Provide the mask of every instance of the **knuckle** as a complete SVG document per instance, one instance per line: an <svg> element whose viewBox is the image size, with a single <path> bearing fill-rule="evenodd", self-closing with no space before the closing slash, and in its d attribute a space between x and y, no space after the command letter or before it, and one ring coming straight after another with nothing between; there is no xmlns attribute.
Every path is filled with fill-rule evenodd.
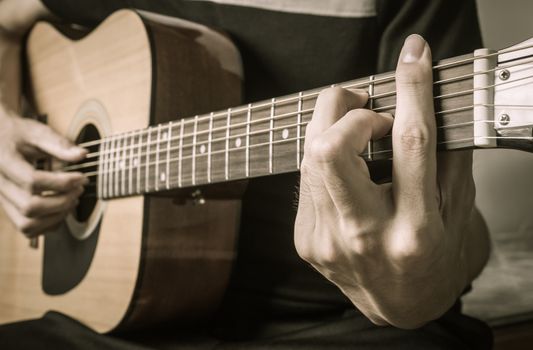
<svg viewBox="0 0 533 350"><path fill-rule="evenodd" d="M38 185L40 178L40 176L38 172L34 170L32 170L25 176L23 182L22 180L23 185L23 189L30 193L36 193L38 189Z"/></svg>
<svg viewBox="0 0 533 350"><path fill-rule="evenodd" d="M23 234L27 235L31 235L35 233L36 223L36 221L32 219L27 218L23 218L18 224L17 227Z"/></svg>
<svg viewBox="0 0 533 350"><path fill-rule="evenodd" d="M77 179L73 177L65 176L60 176L62 177L58 177L58 184L65 190L72 189L76 187L78 183Z"/></svg>
<svg viewBox="0 0 533 350"><path fill-rule="evenodd" d="M358 256L372 256L375 254L378 242L376 239L376 233L382 231L381 226L374 223L371 224L359 221L351 220L341 220L341 231L344 232L344 241L346 241L353 253Z"/></svg>
<svg viewBox="0 0 533 350"><path fill-rule="evenodd" d="M413 87L418 88L423 87L425 88L431 81L431 66L425 62L420 61L416 64L401 67L401 69L398 69L396 73L396 82L400 84L403 87Z"/></svg>
<svg viewBox="0 0 533 350"><path fill-rule="evenodd" d="M400 266L415 264L430 253L428 244L423 243L421 237L425 236L423 230L415 228L410 228L412 229L394 232L396 238L393 241L390 247L390 257Z"/></svg>
<svg viewBox="0 0 533 350"><path fill-rule="evenodd" d="M310 149L311 157L316 161L322 163L328 163L337 160L340 155L341 155L344 148L344 141L341 137L337 136L318 136L312 141Z"/></svg>
<svg viewBox="0 0 533 350"><path fill-rule="evenodd" d="M365 125L370 123L371 122L370 118L372 112L370 110L362 108L357 108L351 110L347 112L346 117L352 118L354 119L356 123L361 123Z"/></svg>
<svg viewBox="0 0 533 350"><path fill-rule="evenodd" d="M63 206L63 211L67 211L76 206L79 202L77 196L73 196L64 201Z"/></svg>
<svg viewBox="0 0 533 350"><path fill-rule="evenodd" d="M372 118L373 116L371 111L363 108L358 108L360 109L355 109L348 111L345 117L352 119L351 123L353 128L358 131L363 132L367 131L370 132L372 125Z"/></svg>
<svg viewBox="0 0 533 350"><path fill-rule="evenodd" d="M301 258L307 262L311 262L313 259L312 250L308 241L300 238L301 239L295 239L295 247L297 252L300 257Z"/></svg>
<svg viewBox="0 0 533 350"><path fill-rule="evenodd" d="M318 252L317 263L322 266L327 267L331 267L337 265L340 259L340 253L338 249L330 242L325 242L325 244L322 244Z"/></svg>
<svg viewBox="0 0 533 350"><path fill-rule="evenodd" d="M429 130L419 125L414 125L411 127L406 128L399 133L399 144L403 152L422 153L428 149L430 142Z"/></svg>
<svg viewBox="0 0 533 350"><path fill-rule="evenodd" d="M373 256L376 250L376 245L374 240L370 239L368 235L364 234L358 234L348 240L352 251L357 255L362 257L369 256Z"/></svg>
<svg viewBox="0 0 533 350"><path fill-rule="evenodd" d="M30 218L35 217L38 213L40 206L40 198L37 196L32 196L22 204L20 208L20 213L25 217Z"/></svg>

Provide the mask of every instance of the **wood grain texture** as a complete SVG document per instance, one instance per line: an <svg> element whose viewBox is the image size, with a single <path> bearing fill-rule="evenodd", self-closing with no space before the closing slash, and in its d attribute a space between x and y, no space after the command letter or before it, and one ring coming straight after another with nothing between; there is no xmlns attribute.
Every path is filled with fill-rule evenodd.
<svg viewBox="0 0 533 350"><path fill-rule="evenodd" d="M238 225L240 201L236 199L209 201L203 206L193 206L186 200L161 197L148 198L138 196L106 201L98 245L90 268L84 280L68 293L53 297L44 294L41 288L41 266L43 259L43 244L37 249L31 249L27 240L10 223L0 210L0 296L0 324L38 317L48 310L59 311L79 320L99 332L138 327L178 317L181 311L186 319L192 315L201 317L214 310L225 289L234 256L234 243ZM112 15L92 33L77 41L71 41L57 32L50 24L38 23L29 37L28 46L29 71L35 103L39 112L47 115L50 126L65 136L71 131L74 117L88 101L96 101L105 108L105 115L94 119L110 123L108 134L145 128L150 124L240 103L240 79L222 70L214 57L194 41L194 34L177 30L170 31L142 19L136 12L123 10ZM230 198L237 198L243 187L238 185ZM158 50L153 57L151 50ZM218 94L219 89L228 92ZM85 117L91 119L90 111Z"/></svg>
<svg viewBox="0 0 533 350"><path fill-rule="evenodd" d="M85 100L96 99L106 106L108 114L114 117L110 120L112 132L121 132L147 126L149 121L151 80L151 59L148 39L141 19L130 12L120 12L101 25L101 30L107 33L104 37L95 33L79 41L72 42L57 32L50 24L38 23L29 38L28 45L29 72L36 106L39 111L47 114L50 126L61 134L67 134L72 118ZM48 310L57 310L65 313L101 332L109 331L120 322L129 305L129 300L133 294L140 260L144 202L144 197L133 197L107 203L106 214L103 219L99 245L87 276L75 289L59 297L51 297L43 294L41 287L41 269L43 245L37 250L30 249L27 240L10 225L2 212L2 225L0 233L0 245L2 249L0 256L0 322L4 323L38 317Z"/></svg>
<svg viewBox="0 0 533 350"><path fill-rule="evenodd" d="M190 198L195 188L179 193L170 193L166 196L146 196L145 229L141 257L142 261L135 293L129 310L119 327L128 329L144 327L171 319L188 324L206 319L215 311L225 291L235 256L235 243L239 228L240 208L240 198L245 186L227 184L225 195L214 200L208 197L204 205L196 205ZM150 38L152 50L156 55L157 64L152 94L154 98L150 124L154 125L174 120L179 116L197 114L238 104L241 98L241 81L239 77L222 69L216 57L212 57L206 49L195 40L199 34L189 30L180 32L144 18Z"/></svg>

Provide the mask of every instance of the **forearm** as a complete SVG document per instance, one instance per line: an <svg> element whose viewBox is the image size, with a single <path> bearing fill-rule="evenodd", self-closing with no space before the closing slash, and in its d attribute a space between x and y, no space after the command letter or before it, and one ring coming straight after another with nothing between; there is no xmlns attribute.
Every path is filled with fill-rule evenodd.
<svg viewBox="0 0 533 350"><path fill-rule="evenodd" d="M21 41L23 36L36 20L40 18L50 17L50 13L39 0L0 0L0 117L19 111L21 87L20 60L20 55Z"/></svg>
<svg viewBox="0 0 533 350"><path fill-rule="evenodd" d="M13 113L19 112L21 86L20 61L20 41L16 38L3 32L0 32L0 118Z"/></svg>

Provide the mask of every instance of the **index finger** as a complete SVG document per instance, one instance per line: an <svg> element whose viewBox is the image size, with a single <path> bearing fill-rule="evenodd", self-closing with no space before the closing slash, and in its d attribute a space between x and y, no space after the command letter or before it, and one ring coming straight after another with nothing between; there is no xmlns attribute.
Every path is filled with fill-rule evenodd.
<svg viewBox="0 0 533 350"><path fill-rule="evenodd" d="M365 90L346 89L339 87L324 89L319 95L316 102L313 114L313 118L306 128L305 141L305 150L307 151L312 142L315 137L323 132L335 123L350 110L363 107L366 103L368 99L368 95Z"/></svg>

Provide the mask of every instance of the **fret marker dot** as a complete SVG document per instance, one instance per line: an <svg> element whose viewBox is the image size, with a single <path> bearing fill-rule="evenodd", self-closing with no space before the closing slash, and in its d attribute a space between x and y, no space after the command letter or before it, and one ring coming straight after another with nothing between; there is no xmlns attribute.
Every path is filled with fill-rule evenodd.
<svg viewBox="0 0 533 350"><path fill-rule="evenodd" d="M240 137L235 140L235 145L237 148L241 146L242 142L241 138Z"/></svg>
<svg viewBox="0 0 533 350"><path fill-rule="evenodd" d="M162 172L161 174L160 172L160 181L164 182L166 179L166 173Z"/></svg>
<svg viewBox="0 0 533 350"><path fill-rule="evenodd" d="M287 129L283 129L282 133L282 137L283 139L287 139L289 136L289 130Z"/></svg>
<svg viewBox="0 0 533 350"><path fill-rule="evenodd" d="M200 153L203 154L206 152L206 147L205 145L201 145L200 148Z"/></svg>

